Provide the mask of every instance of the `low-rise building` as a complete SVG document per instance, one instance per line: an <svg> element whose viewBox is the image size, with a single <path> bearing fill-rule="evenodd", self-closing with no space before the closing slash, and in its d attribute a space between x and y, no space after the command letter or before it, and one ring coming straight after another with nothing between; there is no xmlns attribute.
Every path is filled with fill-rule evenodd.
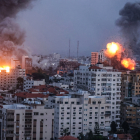
<svg viewBox="0 0 140 140"><path fill-rule="evenodd" d="M31 77L25 76L24 79L23 87L23 91L28 91L28 89L33 88L31 87L35 86L45 85L45 79L37 80L33 80L33 78Z"/></svg>

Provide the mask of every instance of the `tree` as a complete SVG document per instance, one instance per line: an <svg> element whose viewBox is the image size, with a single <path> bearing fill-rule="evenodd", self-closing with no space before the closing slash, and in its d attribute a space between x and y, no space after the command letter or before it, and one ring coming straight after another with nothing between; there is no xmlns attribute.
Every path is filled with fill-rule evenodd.
<svg viewBox="0 0 140 140"><path fill-rule="evenodd" d="M70 133L68 129L69 128L66 128L61 131L61 132L63 136L69 135Z"/></svg>
<svg viewBox="0 0 140 140"><path fill-rule="evenodd" d="M133 140L140 140L140 129L139 131L135 130L137 131L133 136Z"/></svg>
<svg viewBox="0 0 140 140"><path fill-rule="evenodd" d="M113 121L112 121L110 126L111 128L111 132L114 133L117 131L116 126L117 128L117 124Z"/></svg>
<svg viewBox="0 0 140 140"><path fill-rule="evenodd" d="M77 138L80 140L84 140L85 138L84 134L83 133L79 133L79 136Z"/></svg>
<svg viewBox="0 0 140 140"><path fill-rule="evenodd" d="M87 137L88 140L93 140L94 136L92 130L89 130L89 131L87 134L88 139Z"/></svg>
<svg viewBox="0 0 140 140"><path fill-rule="evenodd" d="M23 78L19 77L17 79L17 89L19 89L23 90Z"/></svg>
<svg viewBox="0 0 140 140"><path fill-rule="evenodd" d="M96 135L100 135L100 130L98 122L96 124L95 122L94 133Z"/></svg>
<svg viewBox="0 0 140 140"><path fill-rule="evenodd" d="M18 76L17 81L19 84L23 84L23 78L19 77Z"/></svg>
<svg viewBox="0 0 140 140"><path fill-rule="evenodd" d="M129 125L125 120L122 125L122 129L123 128L125 133L127 134L127 133L129 129Z"/></svg>

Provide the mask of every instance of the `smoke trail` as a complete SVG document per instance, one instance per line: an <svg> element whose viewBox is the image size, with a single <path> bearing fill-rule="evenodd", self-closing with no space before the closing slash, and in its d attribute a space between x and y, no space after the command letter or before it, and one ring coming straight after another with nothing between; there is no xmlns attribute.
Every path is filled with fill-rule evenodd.
<svg viewBox="0 0 140 140"><path fill-rule="evenodd" d="M123 37L125 40L125 45L132 50L133 54L137 55L138 54L140 53L140 31L139 33L140 27L140 3L136 2L137 3L129 3L129 2L125 4L124 8L120 10L119 14L121 17L116 21L116 25L120 27Z"/></svg>
<svg viewBox="0 0 140 140"><path fill-rule="evenodd" d="M16 17L18 13L22 10L24 10L31 7L31 2L35 0L0 0L0 56L1 62L7 63L5 62L8 61L9 61L8 58L10 59L12 55L13 56L16 56L20 61L22 56L22 55L26 55L28 54L26 50L27 49L24 49L22 45L24 41L25 41L25 32L23 29L22 31L20 27L15 21ZM21 47L22 46L22 49Z"/></svg>

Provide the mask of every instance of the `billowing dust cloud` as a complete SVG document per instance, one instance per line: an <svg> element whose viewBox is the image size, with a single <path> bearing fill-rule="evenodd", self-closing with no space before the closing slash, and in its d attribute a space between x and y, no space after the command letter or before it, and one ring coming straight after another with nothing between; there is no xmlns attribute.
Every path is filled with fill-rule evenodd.
<svg viewBox="0 0 140 140"><path fill-rule="evenodd" d="M17 14L21 11L31 7L31 2L34 0L0 0L0 62L1 66L4 62L4 64L8 64L10 62L10 58L13 57L15 57L21 61L22 54L23 55L28 55L27 51L26 50L23 46L24 40L25 42L25 31L21 29L19 25L15 22Z"/></svg>
<svg viewBox="0 0 140 140"><path fill-rule="evenodd" d="M127 2L129 3L126 3L124 7L123 6L123 10L122 8L119 13L120 17L116 22L116 25L120 27L122 35L123 35L123 38L125 46L126 47L130 49L131 49L132 53L135 55L139 55L140 53L140 2L133 3Z"/></svg>

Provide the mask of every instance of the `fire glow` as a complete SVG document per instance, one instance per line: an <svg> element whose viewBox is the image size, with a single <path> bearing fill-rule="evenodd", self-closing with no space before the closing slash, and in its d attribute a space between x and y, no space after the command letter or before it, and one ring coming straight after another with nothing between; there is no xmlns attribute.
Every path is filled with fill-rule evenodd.
<svg viewBox="0 0 140 140"><path fill-rule="evenodd" d="M6 72L10 72L10 67L8 66L2 66L4 67L0 67L0 73L2 70L6 70Z"/></svg>
<svg viewBox="0 0 140 140"><path fill-rule="evenodd" d="M121 57L121 54L124 50L122 46L118 43L112 42L113 43L108 43L106 47L107 49L106 48L105 55L109 58L113 58L111 57L117 56L118 61Z"/></svg>
<svg viewBox="0 0 140 140"><path fill-rule="evenodd" d="M136 65L134 60L129 58L124 58L121 62L121 63L124 67L128 69L133 70L135 69L135 65Z"/></svg>
<svg viewBox="0 0 140 140"><path fill-rule="evenodd" d="M109 58L112 58L116 56L117 61L121 62L121 65L126 68L130 70L134 70L136 65L135 61L134 60L129 58L125 58L125 56L123 59L123 55L121 54L123 54L125 49L123 48L121 44L113 42L112 43L108 43L106 47L107 49L105 51L105 56Z"/></svg>

